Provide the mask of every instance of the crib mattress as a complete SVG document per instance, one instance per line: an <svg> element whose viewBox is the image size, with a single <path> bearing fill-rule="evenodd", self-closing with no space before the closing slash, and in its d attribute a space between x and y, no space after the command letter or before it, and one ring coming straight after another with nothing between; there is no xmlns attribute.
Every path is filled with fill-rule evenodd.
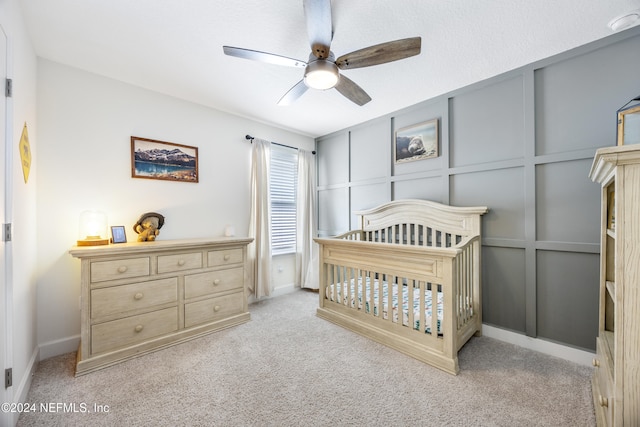
<svg viewBox="0 0 640 427"><path fill-rule="evenodd" d="M402 325L409 326L409 308L413 309L413 329L422 330L431 335L432 313L432 295L434 291L425 289L425 314L420 314L420 288L413 288L411 301L409 301L410 287L393 283L389 286L388 281L382 281L382 317L387 320L390 311L391 311L393 322L398 323L398 311L399 289L402 289ZM363 310L363 278L351 279L349 283L351 292L343 291L343 283L332 284L326 288L326 298L335 302L334 295L338 297L338 301L342 300L343 304L355 308L357 299L357 308ZM373 313L377 316L380 310L379 297L379 290L380 281L366 277L364 289L364 310L370 314L371 290L371 282L373 282ZM437 292L437 304L436 309L438 334L441 334L441 328L443 308L443 292ZM389 311L389 288L391 288L392 295L391 302L392 307ZM421 324L422 318L426 319L426 329Z"/></svg>

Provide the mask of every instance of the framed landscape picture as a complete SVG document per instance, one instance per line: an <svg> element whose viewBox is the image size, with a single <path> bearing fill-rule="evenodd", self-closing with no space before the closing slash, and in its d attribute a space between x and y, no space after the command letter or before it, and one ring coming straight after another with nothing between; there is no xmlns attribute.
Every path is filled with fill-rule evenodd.
<svg viewBox="0 0 640 427"><path fill-rule="evenodd" d="M198 148L190 146L131 136L131 172L133 178L139 178L165 180L197 183L199 178L198 167Z"/></svg>
<svg viewBox="0 0 640 427"><path fill-rule="evenodd" d="M396 164L437 157L438 155L438 119L434 119L422 123L400 129L395 132L395 147L394 152Z"/></svg>

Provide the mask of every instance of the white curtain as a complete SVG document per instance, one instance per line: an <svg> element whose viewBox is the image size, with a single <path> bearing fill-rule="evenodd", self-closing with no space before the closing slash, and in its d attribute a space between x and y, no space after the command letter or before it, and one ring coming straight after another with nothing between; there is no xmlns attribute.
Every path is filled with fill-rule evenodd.
<svg viewBox="0 0 640 427"><path fill-rule="evenodd" d="M248 247L248 257L250 272L250 287L256 298L270 295L271 287L271 234L269 181L271 142L255 138L252 143L251 184L251 211L249 229L249 236L255 239Z"/></svg>
<svg viewBox="0 0 640 427"><path fill-rule="evenodd" d="M296 284L301 288L319 289L318 252L318 246L313 240L316 228L315 173L315 160L311 152L299 148L298 155L297 217L296 274Z"/></svg>

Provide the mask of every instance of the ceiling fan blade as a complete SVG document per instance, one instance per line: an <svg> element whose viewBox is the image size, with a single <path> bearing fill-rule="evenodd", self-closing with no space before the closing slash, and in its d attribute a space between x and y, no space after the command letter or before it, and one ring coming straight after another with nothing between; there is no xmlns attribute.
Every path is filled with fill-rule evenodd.
<svg viewBox="0 0 640 427"><path fill-rule="evenodd" d="M274 54L236 47L223 46L224 53L227 55L241 58L279 65L303 68L307 65L306 62L299 60Z"/></svg>
<svg viewBox="0 0 640 427"><path fill-rule="evenodd" d="M341 69L351 69L371 66L394 61L414 56L419 54L421 50L421 37L414 37L383 43L365 48L340 56L336 61L336 65Z"/></svg>
<svg viewBox="0 0 640 427"><path fill-rule="evenodd" d="M335 87L341 94L353 102L360 106L362 106L372 100L371 99L370 96L359 86L354 82L343 75L340 75L338 83Z"/></svg>
<svg viewBox="0 0 640 427"><path fill-rule="evenodd" d="M304 9L308 35L313 55L320 59L325 59L329 57L333 32L332 27L331 4L331 0L304 0Z"/></svg>
<svg viewBox="0 0 640 427"><path fill-rule="evenodd" d="M286 106L291 104L303 95L307 91L308 87L305 85L304 80L301 80L288 91L278 102L278 106Z"/></svg>

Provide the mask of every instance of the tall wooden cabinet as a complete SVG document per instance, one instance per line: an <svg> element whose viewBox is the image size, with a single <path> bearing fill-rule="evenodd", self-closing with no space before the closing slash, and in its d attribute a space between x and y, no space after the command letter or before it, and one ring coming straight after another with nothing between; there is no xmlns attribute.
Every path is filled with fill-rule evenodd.
<svg viewBox="0 0 640 427"><path fill-rule="evenodd" d="M601 185L601 239L599 329L596 346L596 355L593 361L595 369L592 381L592 386L597 422L599 426L640 426L640 144L599 149L594 159L589 178Z"/></svg>
<svg viewBox="0 0 640 427"><path fill-rule="evenodd" d="M72 248L69 254L81 260L81 340L77 355L76 376L90 372L136 356L248 321L246 247L253 240L248 238L214 238L125 243L105 246L85 246Z"/></svg>

